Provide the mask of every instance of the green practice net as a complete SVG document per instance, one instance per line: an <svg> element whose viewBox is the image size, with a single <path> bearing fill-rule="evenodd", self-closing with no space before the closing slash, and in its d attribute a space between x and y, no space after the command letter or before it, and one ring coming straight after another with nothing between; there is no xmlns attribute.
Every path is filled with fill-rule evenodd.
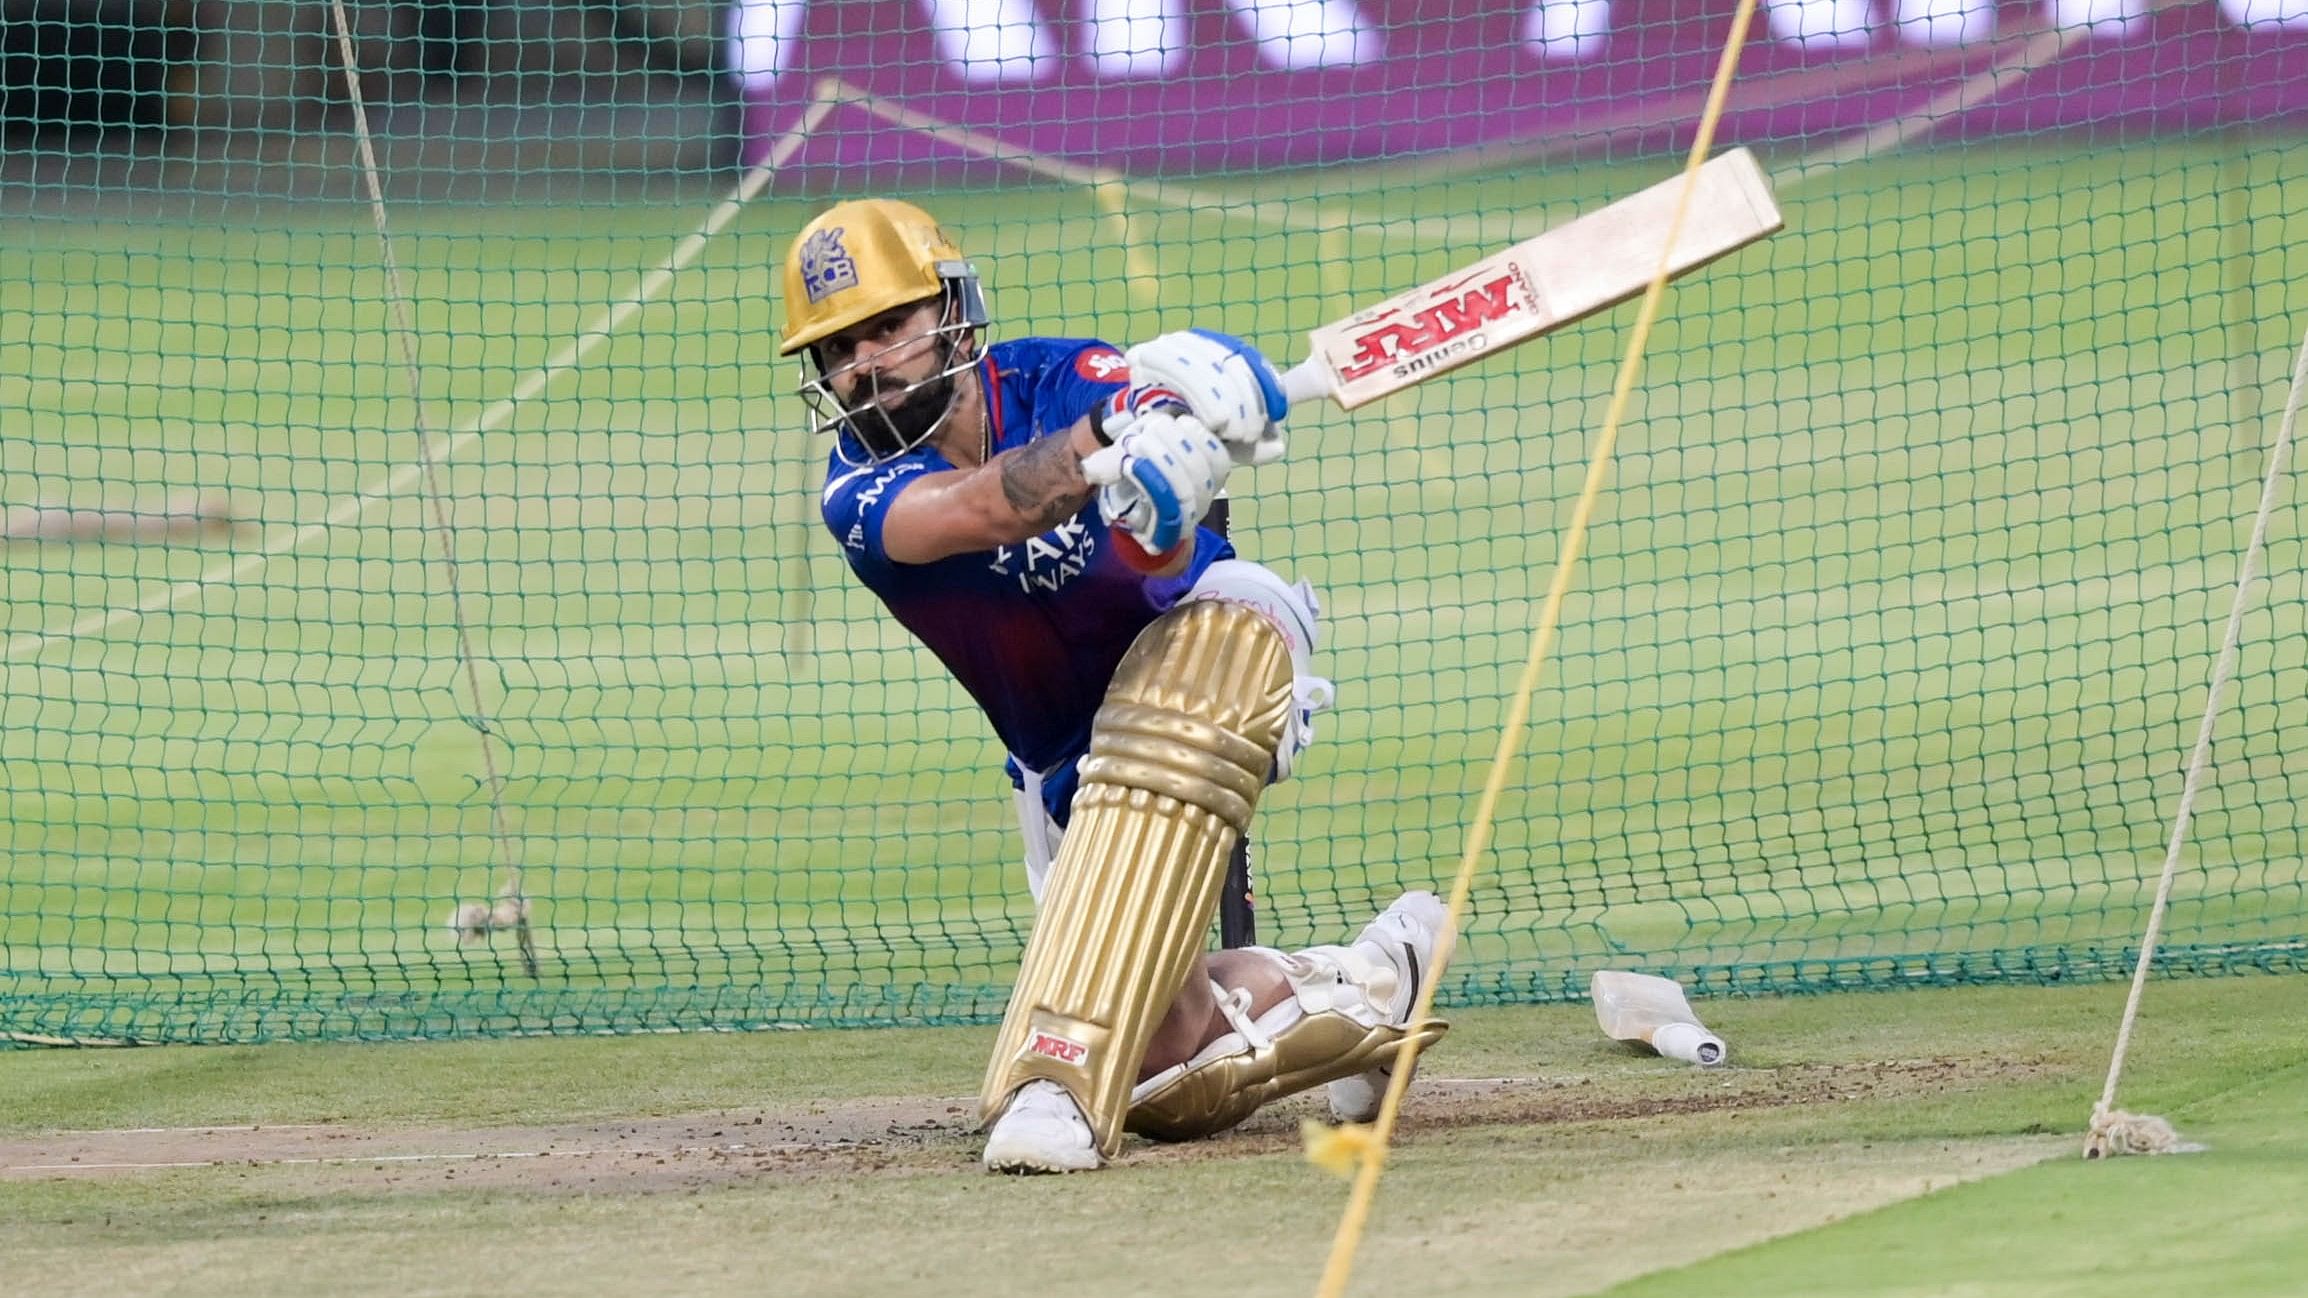
<svg viewBox="0 0 2308 1298"><path fill-rule="evenodd" d="M999 1015L1030 918L1003 754L971 702L854 581L815 509L826 466L776 351L776 263L793 231L833 197L896 193L931 207L978 261L1001 338L1053 333L1131 342L1196 323L1242 333L1288 364L1311 328L1674 173L1731 19L1728 0L860 0L346 3L358 100L325 1L0 0L0 1038L13 1042L246 1040L980 1021ZM2286 396L2308 258L2308 0L1783 0L1760 11L1721 137L1763 158L1789 227L1672 288L1444 995L1456 1004L1580 997L1596 968L1652 969L1718 993L2111 977L2135 959ZM1325 592L1325 667L1341 691L1301 777L1269 795L1256 832L1261 941L1340 941L1402 888L1446 883L1455 867L1633 316L1629 306L1357 412L1302 410L1287 461L1236 478L1236 544ZM2287 488L2251 599L2158 961L2167 972L2300 968L2308 932L2298 808L2308 772L2285 738L2308 727L2302 537ZM364 119L391 243L379 241L362 154Z"/></svg>

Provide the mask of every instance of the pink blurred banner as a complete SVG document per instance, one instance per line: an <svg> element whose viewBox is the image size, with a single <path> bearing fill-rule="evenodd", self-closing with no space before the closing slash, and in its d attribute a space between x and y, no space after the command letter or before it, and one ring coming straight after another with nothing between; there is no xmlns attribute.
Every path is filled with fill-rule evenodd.
<svg viewBox="0 0 2308 1298"><path fill-rule="evenodd" d="M1473 149L1495 160L1647 153L1686 144L1731 21L1733 0L1484 0L1006 0L751 0L731 10L730 54L746 93L750 161L799 119L830 78L879 100L987 136L1002 149L1126 172L1206 172L1387 159ZM1871 130L1927 139L2065 130L2117 135L2308 123L2308 0L2040 0L1778 0L1760 8L1723 129L1724 143L1794 141L1824 147ZM792 160L799 169L954 165L973 150L847 104L834 110Z"/></svg>

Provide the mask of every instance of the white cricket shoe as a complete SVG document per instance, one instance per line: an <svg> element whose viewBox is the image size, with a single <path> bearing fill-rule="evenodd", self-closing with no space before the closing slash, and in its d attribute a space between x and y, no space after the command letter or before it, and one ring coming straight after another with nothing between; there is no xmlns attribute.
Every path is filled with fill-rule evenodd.
<svg viewBox="0 0 2308 1298"><path fill-rule="evenodd" d="M1021 1088L989 1132L982 1159L989 1170L1025 1174L1062 1173L1097 1169L1103 1164L1091 1128L1070 1092L1048 1080L1033 1080Z"/></svg>
<svg viewBox="0 0 2308 1298"><path fill-rule="evenodd" d="M1395 998L1387 1010L1390 1023L1406 1025L1426 978L1432 977L1435 950L1447 918L1447 907L1434 892L1416 889L1401 896L1362 931L1354 945L1378 953L1396 969ZM1333 1121L1366 1123L1376 1119L1393 1073L1392 1061L1355 1076L1331 1082L1326 1091Z"/></svg>

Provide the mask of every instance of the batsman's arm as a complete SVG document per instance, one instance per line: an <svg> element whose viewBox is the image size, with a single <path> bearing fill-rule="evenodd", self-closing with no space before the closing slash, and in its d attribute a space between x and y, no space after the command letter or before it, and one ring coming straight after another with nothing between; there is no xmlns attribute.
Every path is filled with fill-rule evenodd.
<svg viewBox="0 0 2308 1298"><path fill-rule="evenodd" d="M1074 517L1092 498L1098 489L1085 479L1081 462L1103 446L1086 417L1064 431L997 454L979 467L926 474L911 483L891 502L883 523L882 546L892 561L922 565L955 555L1020 544ZM1170 575L1184 568L1193 551L1190 543L1169 557L1160 575Z"/></svg>
<svg viewBox="0 0 2308 1298"><path fill-rule="evenodd" d="M1022 543L1080 512L1096 490L1082 475L1082 459L1100 449L1086 418L1064 431L999 453L977 467L926 474L907 486L890 505L883 524L883 550L899 563L924 564L954 555Z"/></svg>

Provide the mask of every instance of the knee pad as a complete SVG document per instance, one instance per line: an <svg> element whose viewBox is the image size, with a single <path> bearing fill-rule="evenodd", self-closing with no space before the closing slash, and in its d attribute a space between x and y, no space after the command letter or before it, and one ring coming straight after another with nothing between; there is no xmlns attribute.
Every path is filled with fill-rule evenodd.
<svg viewBox="0 0 2308 1298"><path fill-rule="evenodd" d="M1243 560L1221 560L1210 565L1185 596L1186 601L1219 600L1252 609L1274 627L1288 647L1293 675L1293 706L1275 757L1272 783L1288 779L1315 738L1314 715L1333 705L1336 693L1332 681L1313 673L1312 664L1319 637L1319 602L1309 582L1287 583L1269 567Z"/></svg>

